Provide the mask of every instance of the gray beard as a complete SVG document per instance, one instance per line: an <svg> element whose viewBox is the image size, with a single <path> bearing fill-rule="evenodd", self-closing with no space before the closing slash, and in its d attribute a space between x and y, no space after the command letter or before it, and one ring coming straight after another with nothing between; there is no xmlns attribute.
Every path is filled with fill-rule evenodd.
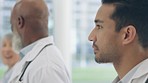
<svg viewBox="0 0 148 83"><path fill-rule="evenodd" d="M18 34L14 34L13 37L13 41L12 46L15 52L19 54L19 53L22 48L22 44L20 36Z"/></svg>

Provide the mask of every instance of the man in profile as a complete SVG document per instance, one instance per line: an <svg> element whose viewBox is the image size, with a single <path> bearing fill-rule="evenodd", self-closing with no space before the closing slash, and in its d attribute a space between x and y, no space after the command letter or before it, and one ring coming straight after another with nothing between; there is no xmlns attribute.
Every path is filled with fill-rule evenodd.
<svg viewBox="0 0 148 83"><path fill-rule="evenodd" d="M145 81L148 79L148 0L102 0L102 5L98 11L98 12L94 21L96 25L94 29L92 31L89 36L89 41L93 41L93 45L96 62L101 63L113 63L118 75L116 79L112 82L115 83L148 83L148 82Z"/></svg>
<svg viewBox="0 0 148 83"><path fill-rule="evenodd" d="M65 65L62 57L60 52L54 44L52 36L48 36L48 10L47 6L44 1L45 0L19 0L15 5L12 11L11 18L11 20L12 30L16 37L22 41L22 45L24 48L20 51L20 55L24 56L22 60L17 64L15 65L13 73L9 81L9 83L20 83L18 82L27 83L71 83L70 77Z"/></svg>

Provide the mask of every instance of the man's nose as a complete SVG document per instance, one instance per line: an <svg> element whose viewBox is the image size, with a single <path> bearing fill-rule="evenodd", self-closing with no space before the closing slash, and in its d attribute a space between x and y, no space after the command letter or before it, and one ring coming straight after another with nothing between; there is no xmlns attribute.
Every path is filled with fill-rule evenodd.
<svg viewBox="0 0 148 83"><path fill-rule="evenodd" d="M95 35L94 30L93 30L88 37L89 42L90 41L94 41L95 37Z"/></svg>

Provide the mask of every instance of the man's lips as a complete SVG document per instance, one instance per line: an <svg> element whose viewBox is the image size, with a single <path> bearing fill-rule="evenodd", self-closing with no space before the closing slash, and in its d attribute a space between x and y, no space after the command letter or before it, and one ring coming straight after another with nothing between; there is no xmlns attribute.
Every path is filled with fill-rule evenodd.
<svg viewBox="0 0 148 83"><path fill-rule="evenodd" d="M94 54L96 54L98 52L98 48L97 47L93 45L94 46L92 46L94 50Z"/></svg>
<svg viewBox="0 0 148 83"><path fill-rule="evenodd" d="M95 43L94 41L92 47L94 50L94 54L96 54L99 50L96 44Z"/></svg>

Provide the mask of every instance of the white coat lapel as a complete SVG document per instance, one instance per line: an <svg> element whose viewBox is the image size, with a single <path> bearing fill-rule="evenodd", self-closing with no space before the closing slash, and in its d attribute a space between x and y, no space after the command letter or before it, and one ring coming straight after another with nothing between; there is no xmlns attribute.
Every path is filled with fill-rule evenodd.
<svg viewBox="0 0 148 83"><path fill-rule="evenodd" d="M23 59L14 66L14 70L11 77L9 81L9 83L13 83L17 81L15 80L18 80L18 78L22 72L23 69L26 62L31 61L37 56L40 51L41 49L42 51L42 47L43 48L48 44L53 44L53 37L48 37L51 39L46 38L40 39L42 40L37 41L37 43L30 52L25 55Z"/></svg>
<svg viewBox="0 0 148 83"><path fill-rule="evenodd" d="M13 72L9 81L9 83L15 83L13 81L16 81L20 74L21 74L21 71L25 63L25 61L21 61L19 62L14 66L14 68L13 68ZM12 80L14 80L12 81Z"/></svg>
<svg viewBox="0 0 148 83"><path fill-rule="evenodd" d="M49 44L53 44L53 41L50 41L48 38L44 38L42 39L36 42L38 43L33 47L32 51L30 51L27 55L28 57L26 61L32 61L36 56L37 58L38 53L47 45ZM51 39L52 40L52 36Z"/></svg>

